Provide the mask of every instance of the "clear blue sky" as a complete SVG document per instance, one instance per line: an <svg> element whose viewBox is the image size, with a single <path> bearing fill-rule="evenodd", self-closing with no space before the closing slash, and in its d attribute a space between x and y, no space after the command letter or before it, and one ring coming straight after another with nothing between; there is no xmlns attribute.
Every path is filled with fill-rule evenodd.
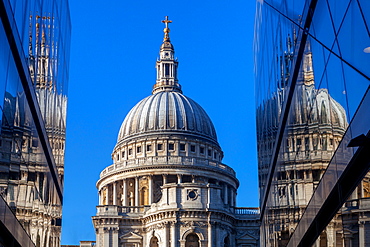
<svg viewBox="0 0 370 247"><path fill-rule="evenodd" d="M150 94L155 80L155 64L163 36L163 19L167 14L172 21L170 37L179 61L179 80L185 95L193 99L203 107L214 123L220 144L225 154L224 163L234 168L240 181L237 199L238 206L258 206L255 118L255 112L253 64L253 33L255 2L242 0L223 1L219 0L190 1L153 1L145 0L139 1L75 0L70 2L72 25L72 43L71 50L68 113L62 236L62 244L78 244L80 240L96 240L91 218L95 214L98 199L95 185L101 171L112 163L111 156L120 126L129 110L139 101Z"/></svg>

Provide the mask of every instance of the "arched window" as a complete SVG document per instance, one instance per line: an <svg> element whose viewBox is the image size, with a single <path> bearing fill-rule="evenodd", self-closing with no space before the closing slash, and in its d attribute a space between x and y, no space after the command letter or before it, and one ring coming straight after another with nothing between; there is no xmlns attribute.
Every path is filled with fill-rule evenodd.
<svg viewBox="0 0 370 247"><path fill-rule="evenodd" d="M324 247L327 246L327 235L325 231L323 231L320 235L320 247Z"/></svg>
<svg viewBox="0 0 370 247"><path fill-rule="evenodd" d="M141 190L140 203L140 205L147 205L149 204L148 197L148 191L147 187L143 187Z"/></svg>
<svg viewBox="0 0 370 247"><path fill-rule="evenodd" d="M186 240L185 247L197 247L201 246L199 244L199 237L194 233L189 234L186 238Z"/></svg>
<svg viewBox="0 0 370 247"><path fill-rule="evenodd" d="M154 236L153 236L150 241L150 247L158 247L159 246L158 243L158 238Z"/></svg>
<svg viewBox="0 0 370 247"><path fill-rule="evenodd" d="M231 245L230 246L230 241L229 236L226 236L224 240L224 247L230 247Z"/></svg>

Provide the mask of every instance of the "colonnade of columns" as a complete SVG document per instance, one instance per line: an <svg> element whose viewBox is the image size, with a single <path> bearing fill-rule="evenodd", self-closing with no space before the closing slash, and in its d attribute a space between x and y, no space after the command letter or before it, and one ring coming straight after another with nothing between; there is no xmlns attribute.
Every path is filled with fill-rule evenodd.
<svg viewBox="0 0 370 247"><path fill-rule="evenodd" d="M99 194L99 205L107 205L130 206L136 206L151 205L154 201L154 177L153 175L139 177L139 176L128 178L123 178L122 180L118 180L106 185L100 189ZM226 205L235 206L236 202L236 197L235 188L225 182L220 184L217 180L217 185L221 185L223 203ZM179 174L178 173L176 181L172 176L172 183L183 184L183 175ZM171 183L168 179L168 174L164 174L162 175L157 175L162 177L162 185ZM192 176L191 183L195 183L195 176ZM144 178L144 183L140 180ZM210 198L210 195L207 196Z"/></svg>

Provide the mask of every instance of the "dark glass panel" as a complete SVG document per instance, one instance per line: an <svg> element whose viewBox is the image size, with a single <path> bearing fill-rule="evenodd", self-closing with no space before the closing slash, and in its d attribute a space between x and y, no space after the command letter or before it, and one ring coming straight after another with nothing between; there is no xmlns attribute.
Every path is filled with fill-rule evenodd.
<svg viewBox="0 0 370 247"><path fill-rule="evenodd" d="M365 49L370 46L370 38L369 34L368 29L363 21L364 20L361 12L358 6L357 1L352 1L344 20L338 34L338 41L340 49L340 56L346 61L370 78L370 73L367 65L370 63L370 57L368 53L364 52Z"/></svg>

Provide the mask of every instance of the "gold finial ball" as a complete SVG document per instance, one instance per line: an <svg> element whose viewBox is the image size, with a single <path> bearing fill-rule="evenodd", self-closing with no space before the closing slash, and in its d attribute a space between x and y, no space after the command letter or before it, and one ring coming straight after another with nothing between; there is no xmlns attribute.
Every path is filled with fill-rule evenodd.
<svg viewBox="0 0 370 247"><path fill-rule="evenodd" d="M164 30L164 33L169 33L170 31L170 29L168 28L164 28L163 32Z"/></svg>

